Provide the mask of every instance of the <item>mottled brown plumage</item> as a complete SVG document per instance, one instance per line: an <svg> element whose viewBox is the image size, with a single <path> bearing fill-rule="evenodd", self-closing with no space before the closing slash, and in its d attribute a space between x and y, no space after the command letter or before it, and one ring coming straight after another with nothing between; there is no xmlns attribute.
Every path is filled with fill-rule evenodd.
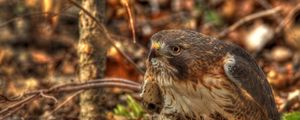
<svg viewBox="0 0 300 120"><path fill-rule="evenodd" d="M192 31L184 30L164 30L153 35L151 39L152 43L150 53L147 62L147 70L144 79L144 83L143 90L141 95L143 99L146 109L159 115L159 120L202 120L200 119L209 120L278 120L279 116L274 101L271 88L267 81L263 72L251 57L241 48L231 43L214 39L214 38Z"/></svg>

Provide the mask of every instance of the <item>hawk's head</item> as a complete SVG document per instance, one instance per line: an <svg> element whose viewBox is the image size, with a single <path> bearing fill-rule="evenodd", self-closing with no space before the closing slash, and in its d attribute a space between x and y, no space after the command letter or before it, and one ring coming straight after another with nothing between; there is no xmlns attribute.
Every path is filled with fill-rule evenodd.
<svg viewBox="0 0 300 120"><path fill-rule="evenodd" d="M164 30L153 35L151 39L151 47L147 62L147 69L144 80L144 85L142 94L142 97L146 103L154 103L161 100L160 104L155 104L154 108L173 108L179 112L190 111L187 116L192 116L201 112L203 112L197 105L203 105L199 103L201 97L208 96L206 93L208 93L210 83L201 83L202 77L215 71L223 68L219 64L222 59L224 52L220 51L224 44L220 44L219 41L207 36L193 31L181 30ZM156 84L160 88L155 90L149 89ZM154 96L148 91L159 93L159 96ZM209 78L208 78L210 82L215 82ZM207 101L209 101L211 97L207 97ZM153 106L154 104L148 104L148 105ZM205 86L204 89L200 86ZM204 112L210 112L209 110ZM148 109L152 107L147 107ZM148 84L153 83L155 84Z"/></svg>
<svg viewBox="0 0 300 120"><path fill-rule="evenodd" d="M176 80L177 79L183 79L189 77L187 76L193 77L189 74L193 74L196 72L200 74L198 70L206 69L211 66L217 62L221 59L221 52L216 53L218 48L222 48L221 44L216 43L217 41L209 37L199 33L193 31L181 30L164 30L153 35L151 39L151 47L147 63L149 69L149 67L158 71L164 70L167 73L174 76ZM215 44L215 46L208 45L210 44Z"/></svg>

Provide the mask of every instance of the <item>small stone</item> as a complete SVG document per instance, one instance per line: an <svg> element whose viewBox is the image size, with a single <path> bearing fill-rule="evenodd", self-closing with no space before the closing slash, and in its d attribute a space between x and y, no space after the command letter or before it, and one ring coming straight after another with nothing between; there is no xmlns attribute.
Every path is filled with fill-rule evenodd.
<svg viewBox="0 0 300 120"><path fill-rule="evenodd" d="M271 56L272 60L274 60L278 62L283 62L291 58L292 57L292 53L291 50L285 47L279 46L281 47L275 47L271 52Z"/></svg>
<svg viewBox="0 0 300 120"><path fill-rule="evenodd" d="M266 44L273 38L274 34L274 30L268 26L264 24L260 23L259 25L255 25L253 29L250 31L246 37L245 45L248 50L253 52L256 51L260 50Z"/></svg>

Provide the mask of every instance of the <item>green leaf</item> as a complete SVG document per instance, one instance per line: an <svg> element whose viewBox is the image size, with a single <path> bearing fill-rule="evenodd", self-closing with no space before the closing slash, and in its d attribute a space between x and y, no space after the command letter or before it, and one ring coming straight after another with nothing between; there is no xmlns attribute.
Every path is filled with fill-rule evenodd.
<svg viewBox="0 0 300 120"><path fill-rule="evenodd" d="M137 114L139 114L141 110L139 108L139 104L137 104L135 100L130 96L128 94L127 98L128 96L128 104L130 109L131 107L134 116L136 117L140 116Z"/></svg>
<svg viewBox="0 0 300 120"><path fill-rule="evenodd" d="M300 120L300 112L293 112L289 113L286 113L283 115L282 120Z"/></svg>
<svg viewBox="0 0 300 120"><path fill-rule="evenodd" d="M127 99L126 100L127 106L122 105L118 104L114 110L113 109L114 114L125 117L128 119L139 119L144 117L144 111L141 105L137 102L129 95L127 95Z"/></svg>
<svg viewBox="0 0 300 120"><path fill-rule="evenodd" d="M129 113L125 106L121 105L117 105L118 106L114 109L114 113L117 115L124 116L129 116Z"/></svg>
<svg viewBox="0 0 300 120"><path fill-rule="evenodd" d="M223 24L223 22L221 18L217 12L213 10L207 10L204 15L204 20L206 23L210 23L214 25L219 26Z"/></svg>

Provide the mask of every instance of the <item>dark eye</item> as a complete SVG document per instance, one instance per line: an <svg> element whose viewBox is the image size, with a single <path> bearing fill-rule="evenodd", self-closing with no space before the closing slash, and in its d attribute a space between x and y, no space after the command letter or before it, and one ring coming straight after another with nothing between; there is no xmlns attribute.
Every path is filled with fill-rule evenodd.
<svg viewBox="0 0 300 120"><path fill-rule="evenodd" d="M173 46L171 47L172 53L173 55L177 55L181 52L181 48L178 46Z"/></svg>

